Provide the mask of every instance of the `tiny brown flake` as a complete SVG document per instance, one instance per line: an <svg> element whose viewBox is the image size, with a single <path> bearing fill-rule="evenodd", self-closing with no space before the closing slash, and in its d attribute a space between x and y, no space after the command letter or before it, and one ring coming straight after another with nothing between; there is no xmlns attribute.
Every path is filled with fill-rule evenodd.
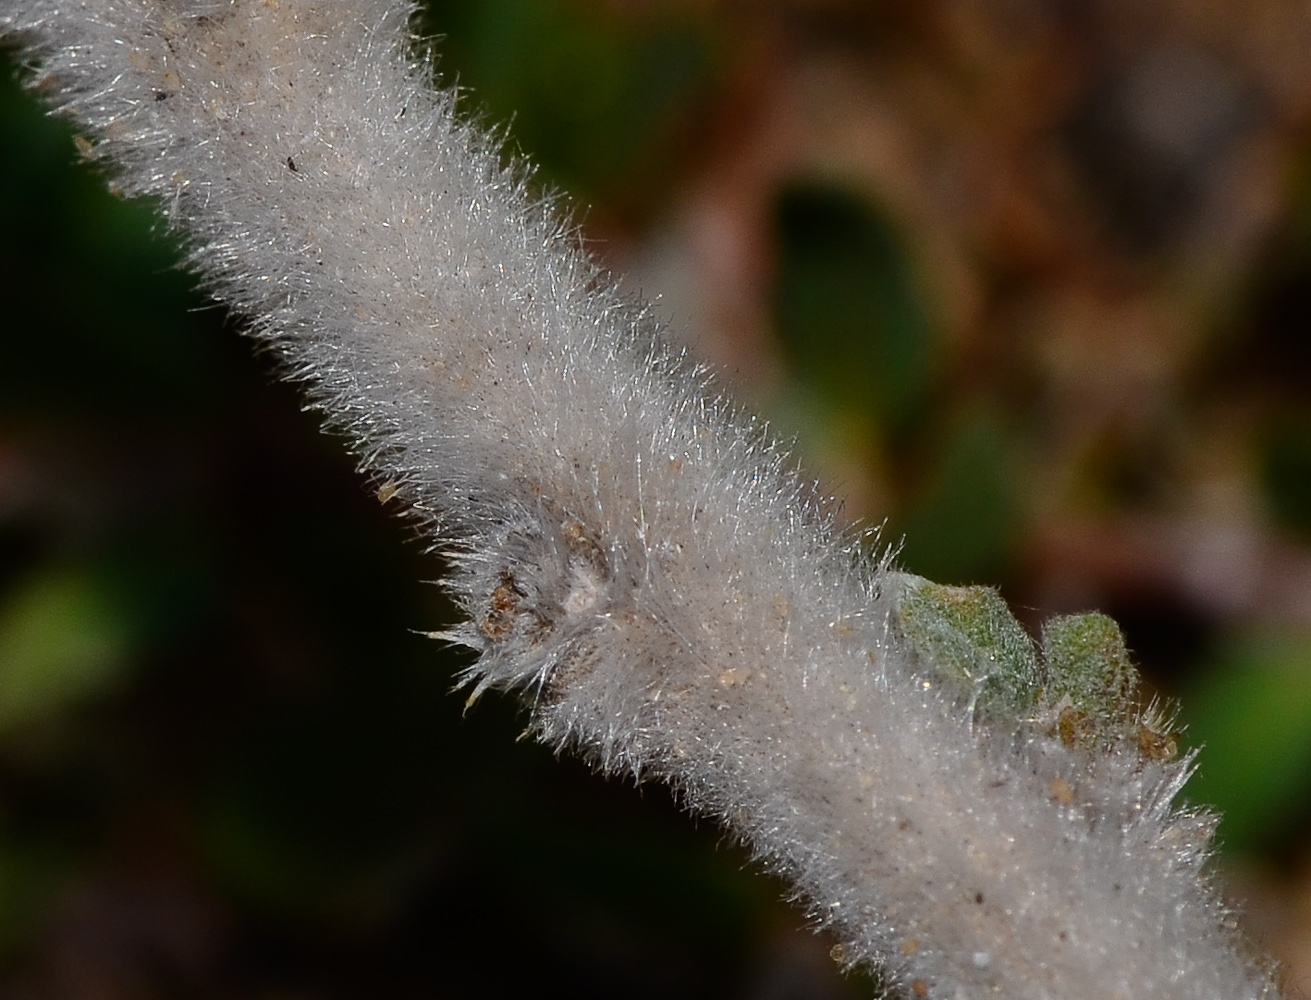
<svg viewBox="0 0 1311 1000"><path fill-rule="evenodd" d="M1085 742L1096 735L1096 730L1094 722L1086 713L1067 705L1061 710L1057 723L1057 732L1062 743L1069 748Z"/></svg>
<svg viewBox="0 0 1311 1000"><path fill-rule="evenodd" d="M1177 754L1177 745L1175 739L1169 734L1161 734L1145 724L1140 724L1138 729L1137 744L1139 752L1143 757L1154 760L1168 761L1173 759Z"/></svg>
<svg viewBox="0 0 1311 1000"><path fill-rule="evenodd" d="M718 680L720 684L727 688L735 688L745 683L750 677L750 671L743 668L729 668L720 673Z"/></svg>
<svg viewBox="0 0 1311 1000"><path fill-rule="evenodd" d="M916 979L911 984L911 992L916 997L927 997L929 993L929 988L927 983L921 979Z"/></svg>
<svg viewBox="0 0 1311 1000"><path fill-rule="evenodd" d="M479 624L479 628L487 638L496 643L505 639L513 629L514 619L519 607L518 595L513 574L503 573L498 584L492 591L489 611Z"/></svg>
<svg viewBox="0 0 1311 1000"><path fill-rule="evenodd" d="M914 954L920 949L920 943L918 939L914 938L910 938L901 945L900 951L903 956L909 956Z"/></svg>
<svg viewBox="0 0 1311 1000"><path fill-rule="evenodd" d="M400 485L394 480L390 480L385 483L377 490L376 497L379 503L385 505L399 493L400 489Z"/></svg>
<svg viewBox="0 0 1311 1000"><path fill-rule="evenodd" d="M1051 782L1048 788L1048 792L1051 798L1064 805L1070 804L1074 799L1074 791L1070 784L1062 777L1056 777Z"/></svg>
<svg viewBox="0 0 1311 1000"><path fill-rule="evenodd" d="M564 535L566 543L571 551L581 556L600 571L605 572L605 557L599 545L591 538L582 524L577 521L571 521L564 525Z"/></svg>

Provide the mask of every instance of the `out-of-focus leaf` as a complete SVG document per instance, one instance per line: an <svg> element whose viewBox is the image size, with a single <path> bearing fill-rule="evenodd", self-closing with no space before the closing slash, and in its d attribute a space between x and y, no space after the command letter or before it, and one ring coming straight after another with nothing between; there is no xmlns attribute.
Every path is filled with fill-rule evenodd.
<svg viewBox="0 0 1311 1000"><path fill-rule="evenodd" d="M230 339L198 335L208 326L218 326L219 315L195 312L206 301L194 289L195 281L176 266L177 253L161 232L150 204L109 197L99 176L73 168L77 157L69 125L50 116L21 93L12 74L0 74L0 190L23 194L0 200L0 277L4 314L0 335L0 420L54 418L62 423L85 415L101 426L111 417L130 416L148 423L160 419L159 404L167 404L174 417L194 414L206 419L225 403L224 380L246 348Z"/></svg>
<svg viewBox="0 0 1311 1000"><path fill-rule="evenodd" d="M439 55L441 72L472 88L479 106L501 121L512 120L515 146L533 150L533 157L551 181L582 197L617 188L627 191L651 174L653 165L672 161L668 128L689 100L706 88L712 67L710 42L693 20L662 15L655 25L597 5L526 0L444 0L431 6L428 24L442 33Z"/></svg>
<svg viewBox="0 0 1311 1000"><path fill-rule="evenodd" d="M901 560L911 571L934 580L968 583L998 577L1021 521L1022 509L1016 443L997 419L986 413L966 411L950 431L924 494L901 525L906 538Z"/></svg>
<svg viewBox="0 0 1311 1000"><path fill-rule="evenodd" d="M786 190L776 206L781 255L776 290L777 326L801 379L813 384L824 396L847 408L857 407L894 428L910 418L926 390L934 347L932 333L918 292L914 271L895 230L862 199L836 187L806 183Z"/></svg>
<svg viewBox="0 0 1311 1000"><path fill-rule="evenodd" d="M1262 483L1272 513L1281 523L1311 538L1311 412L1298 419L1290 419L1281 423L1272 430L1263 443L1262 466Z"/></svg>
<svg viewBox="0 0 1311 1000"><path fill-rule="evenodd" d="M81 567L46 569L17 586L0 606L0 735L30 721L48 718L109 688L130 659L135 637L133 624L109 588L108 581Z"/></svg>
<svg viewBox="0 0 1311 1000"><path fill-rule="evenodd" d="M32 938L39 930L65 873L63 865L55 852L45 847L36 848L0 836L0 962Z"/></svg>
<svg viewBox="0 0 1311 1000"><path fill-rule="evenodd" d="M1189 743L1205 746L1198 772L1186 788L1189 800L1217 807L1223 815L1219 838L1226 849L1240 852L1262 847L1271 830L1282 829L1290 811L1301 807L1311 786L1311 635L1270 634L1243 637L1230 643L1206 677L1183 697Z"/></svg>

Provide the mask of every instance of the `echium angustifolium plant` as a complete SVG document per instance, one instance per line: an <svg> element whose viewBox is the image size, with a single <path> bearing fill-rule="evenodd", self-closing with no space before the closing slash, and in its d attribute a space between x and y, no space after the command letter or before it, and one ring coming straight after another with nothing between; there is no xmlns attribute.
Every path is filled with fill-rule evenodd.
<svg viewBox="0 0 1311 1000"><path fill-rule="evenodd" d="M1115 625L1099 614L1055 620L1037 649L990 589L941 587L868 560L857 537L835 524L762 427L717 397L705 373L668 345L647 311L621 298L580 247L577 235L478 129L457 116L453 94L430 88L431 65L412 43L407 0L0 0L0 30L24 45L34 90L84 130L80 145L126 195L148 195L190 242L189 263L281 358L328 423L345 435L384 496L396 496L454 567L448 584L468 618L446 636L479 652L466 680L473 698L490 687L524 691L534 733L549 744L576 749L603 770L672 782L690 810L715 818L792 883L817 923L832 930L844 963L873 965L894 993L910 997L1075 1000L1238 1000L1276 995L1268 969L1252 961L1204 869L1213 820L1171 805L1192 764L1175 756L1166 721L1137 707L1134 675Z"/></svg>

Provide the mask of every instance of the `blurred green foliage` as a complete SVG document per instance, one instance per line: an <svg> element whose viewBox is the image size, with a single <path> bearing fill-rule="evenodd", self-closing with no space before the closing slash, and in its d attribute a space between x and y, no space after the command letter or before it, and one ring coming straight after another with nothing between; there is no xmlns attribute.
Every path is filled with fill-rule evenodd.
<svg viewBox="0 0 1311 1000"><path fill-rule="evenodd" d="M18 582L0 608L0 739L12 728L54 715L120 682L118 674L129 662L136 646L132 611L119 607L111 582L84 568L44 567L34 577Z"/></svg>
<svg viewBox="0 0 1311 1000"><path fill-rule="evenodd" d="M1000 420L990 412L964 407L948 427L945 438L930 461L928 480L908 513L899 522L905 542L900 555L908 566L932 579L965 582L996 580L1004 576L1023 526L1024 491L1021 466L1017 458L1018 445Z"/></svg>
<svg viewBox="0 0 1311 1000"><path fill-rule="evenodd" d="M996 580L1005 572L1023 517L1021 469L1017 443L994 403L953 397L951 369L930 313L906 236L867 199L845 187L811 180L799 181L780 192L775 208L779 255L774 293L775 324L791 365L787 404L775 413L803 433L803 445L843 436L845 428L860 428L878 451L891 455L895 470L918 487L906 492L902 508L887 512L891 520L883 537L900 545L900 561L915 573L950 584Z"/></svg>
<svg viewBox="0 0 1311 1000"><path fill-rule="evenodd" d="M860 410L869 413L879 425L904 432L910 422L922 416L936 346L907 250L893 226L864 199L836 185L799 182L780 193L776 205L779 258L775 290L775 323L793 366L793 377L814 388L815 395L836 410Z"/></svg>
<svg viewBox="0 0 1311 1000"><path fill-rule="evenodd" d="M1212 805L1223 814L1219 834L1224 850L1251 855L1282 847L1289 826L1306 824L1311 788L1311 641L1311 636L1269 632L1232 636L1217 650L1207 671L1182 694L1189 742L1204 748L1197 773L1188 787L1192 799Z"/></svg>
<svg viewBox="0 0 1311 1000"><path fill-rule="evenodd" d="M705 22L692 8L632 7L563 0L434 0L428 7L423 26L439 38L439 73L471 91L473 109L482 109L492 121L510 124L511 149L529 152L547 184L561 188L586 205L599 197L611 208L638 209L650 200L649 186L661 180L678 161L690 111L707 93L714 78L716 40Z"/></svg>
<svg viewBox="0 0 1311 1000"><path fill-rule="evenodd" d="M1311 541L1311 407L1305 407L1299 412L1295 411L1270 428L1259 457L1261 465L1261 480L1271 512L1280 523L1298 534L1303 541Z"/></svg>

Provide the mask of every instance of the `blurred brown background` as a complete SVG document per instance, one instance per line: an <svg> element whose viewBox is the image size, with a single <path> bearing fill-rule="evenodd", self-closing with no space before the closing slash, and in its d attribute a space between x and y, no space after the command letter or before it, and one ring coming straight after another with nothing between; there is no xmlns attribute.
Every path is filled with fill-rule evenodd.
<svg viewBox="0 0 1311 1000"><path fill-rule="evenodd" d="M643 293L737 394L768 416L856 519L879 525L908 568L942 581L996 583L1031 625L1053 613L1100 607L1119 618L1154 693L1180 700L1184 744L1208 746L1186 798L1224 809L1219 862L1255 936L1287 964L1291 997L1311 993L1311 147L1311 7L1281 0L928 0L913 5L849 0L433 0L422 27L441 36L442 76L471 90L470 108L511 130L510 148L539 161L541 182L571 194L593 250ZM873 983L837 977L827 947L715 831L685 820L661 789L608 784L516 737L522 721L504 698L461 717L462 698L447 693L462 660L409 630L440 628L453 614L429 581L441 573L369 493L232 321L195 292L147 208L114 200L76 161L69 130L44 118L6 73L0 98L0 972L2 998L211 998L484 997L548 989L581 997L837 998L870 995Z"/></svg>

